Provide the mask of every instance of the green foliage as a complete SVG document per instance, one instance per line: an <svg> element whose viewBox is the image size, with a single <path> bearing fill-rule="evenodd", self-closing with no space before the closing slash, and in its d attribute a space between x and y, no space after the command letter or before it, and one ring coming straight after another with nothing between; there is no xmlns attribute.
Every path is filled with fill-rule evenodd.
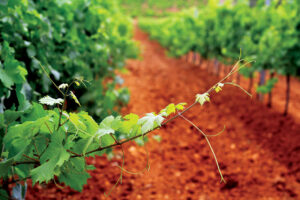
<svg viewBox="0 0 300 200"><path fill-rule="evenodd" d="M0 108L0 140L1 144L0 171L0 180L10 182L12 177L24 180L31 178L33 184L46 183L56 180L80 192L90 176L87 171L95 168L86 164L86 157L100 155L111 152L111 147L133 140L142 145L147 139L146 134L166 124L168 116L184 109L186 103L170 104L158 113L148 113L141 118L134 114L129 114L123 117L117 115L116 105L124 105L129 99L127 89L117 87L123 83L114 71L122 69L125 59L137 56L137 50L134 42L130 39L132 28L128 23L128 19L122 15L114 1L99 0L53 1L12 0L0 2L0 95L1 99ZM173 30L163 30L171 36L166 42L165 46L172 45L169 49L172 54L178 56L192 50L202 49L194 43L198 37L197 32L191 31L195 26L200 15L196 9L190 16L190 10L180 14L168 27L179 26ZM208 43L204 43L205 48L209 50L207 56L215 55L221 49L216 46L209 47ZM196 101L203 105L205 101L209 101L209 92L197 96ZM207 19L210 23L202 34L208 34L214 21L212 15ZM220 91L223 85L216 85L209 91ZM174 39L178 32L182 34L182 38ZM185 48L179 49L182 41L186 44ZM52 83L57 90L50 89ZM160 23L168 24L168 19ZM177 115L169 120L173 120L180 115ZM84 80L95 80L90 82Z"/></svg>
<svg viewBox="0 0 300 200"><path fill-rule="evenodd" d="M127 91L122 89L120 96L115 88L117 81L115 70L122 69L127 58L136 58L138 52L137 47L131 39L132 35L132 27L130 19L124 16L120 11L116 1L96 0L81 0L68 2L64 1L46 1L16 0L6 1L0 5L0 88L0 97L4 99L0 104L0 112L3 108L21 111L30 108L30 101L36 101L47 94L55 99L56 91L50 89L51 82L40 66L41 63L55 82L69 82L77 78L72 89L82 84L82 77L87 80L97 80L97 84L92 81L91 84L103 89L96 89L89 87L81 87L76 95L70 95L76 100L87 94L94 93L102 110L91 114L98 119L102 119L115 110L117 106L124 105L118 102L123 100L123 93ZM81 101L84 103L83 109L93 112L93 108L89 108L86 101ZM104 104L106 98L115 98L111 105ZM108 88L104 82L105 79L110 79L113 85ZM76 104L70 103L67 109L72 110L77 109Z"/></svg>
<svg viewBox="0 0 300 200"><path fill-rule="evenodd" d="M180 13L176 15L172 15L170 18L166 18L158 19L155 21L152 19L142 19L140 22L140 26L150 32L150 38L158 40L168 51L169 55L178 57L187 53L192 49L195 48L194 44L196 39L196 35L193 31L194 23L192 19L194 16L190 16L190 12L194 13L193 10L188 10L188 11Z"/></svg>
<svg viewBox="0 0 300 200"><path fill-rule="evenodd" d="M97 135L95 135L99 138L105 135L110 134L114 134L115 132L115 131L112 127L113 122L114 124L115 118L113 116L109 116L107 117L100 123L99 128L97 132Z"/></svg>
<svg viewBox="0 0 300 200"><path fill-rule="evenodd" d="M118 70L122 71L126 59L138 57L138 49L136 44L132 39L132 24L130 19L122 14L116 1L105 0L51 1L10 0L0 2L0 152L0 179L10 181L12 176L22 179L32 178L33 184L40 183L47 183L55 178L77 190L81 190L89 176L87 172L91 167L86 165L84 157L104 154L111 151L107 146L116 142L110 134L103 134L104 129L114 134L116 138L135 135L141 133L136 119L116 117L120 107L129 102L129 90L121 87L123 81L115 74ZM107 120L101 121L110 114L111 124ZM100 152L101 147L107 147Z"/></svg>
<svg viewBox="0 0 300 200"><path fill-rule="evenodd" d="M273 79L269 79L264 85L260 86L259 85L256 89L256 91L259 93L266 94L270 92L271 92L275 85L278 81L278 79L276 78L271 78Z"/></svg>
<svg viewBox="0 0 300 200"><path fill-rule="evenodd" d="M299 53L300 35L300 28L299 6L296 1L292 2L283 2L278 7L275 3L270 6L263 6L259 5L252 8L244 2L240 2L233 6L229 0L225 4L221 5L216 1L210 0L206 7L188 9L160 19L146 18L140 20L139 24L141 28L149 32L151 38L159 41L162 45L168 49L169 55L179 57L191 51L198 52L203 58L212 59L216 59L228 65L233 65L236 59L240 56L240 52L247 56L246 60L255 60L256 62L252 63L250 68L243 68L240 73L250 78L254 71L265 69L271 69L279 74L299 76L300 68Z"/></svg>
<svg viewBox="0 0 300 200"><path fill-rule="evenodd" d="M0 173L0 177L2 177L6 178L8 174L9 170L10 172L10 167L14 162L14 160L12 159L8 159L10 160L2 161L0 164L0 171L1 169Z"/></svg>
<svg viewBox="0 0 300 200"><path fill-rule="evenodd" d="M87 166L84 158L89 156L100 155L110 150L121 139L136 140L136 142L141 143L141 138L148 132L160 127L165 118L179 110L184 109L185 103L176 104L170 104L157 115L153 113L149 113L145 116L141 118L134 114L129 114L123 117L108 116L98 124L88 113L83 111L77 113L62 111L64 100L56 99L47 96L40 99L41 104L33 103L31 108L25 112L16 112L8 110L0 114L1 118L1 125L7 128L3 140L3 151L1 155L0 166L0 177L4 180L9 179L10 176L16 175L20 178L31 178L33 183L47 183L54 180L56 176L60 182L71 187L76 190L81 191L84 184L86 184L89 177L87 170L93 169L93 166ZM70 84L62 84L57 88L63 95L64 99L69 95L68 89ZM57 104L62 106L58 108L47 110L40 104L53 105ZM15 119L19 119L20 123L16 123ZM145 140L146 139L142 139L142 144Z"/></svg>
<svg viewBox="0 0 300 200"><path fill-rule="evenodd" d="M163 16L168 15L173 12L179 9L186 8L193 6L203 5L203 0L149 0L120 0L120 2L123 8L126 12L132 16Z"/></svg>
<svg viewBox="0 0 300 200"><path fill-rule="evenodd" d="M83 187L83 185L87 183L87 179L90 178L90 175L86 172L87 168L85 165L85 163L84 158L75 158L71 161L66 163L65 164L63 167L64 171L58 177L60 182L65 184L78 191L81 191Z"/></svg>

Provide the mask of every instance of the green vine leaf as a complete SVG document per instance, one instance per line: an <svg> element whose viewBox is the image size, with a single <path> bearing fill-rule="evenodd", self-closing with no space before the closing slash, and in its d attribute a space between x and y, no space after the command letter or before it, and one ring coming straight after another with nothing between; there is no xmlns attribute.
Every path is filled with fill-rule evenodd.
<svg viewBox="0 0 300 200"><path fill-rule="evenodd" d="M163 119L165 118L160 115L156 115L153 113L147 113L146 116L138 120L138 124L141 125L141 129L142 133L145 133L151 130L152 130L158 126L161 126L161 123L165 120Z"/></svg>
<svg viewBox="0 0 300 200"><path fill-rule="evenodd" d="M185 107L187 104L188 103L183 102L185 103L180 103L176 105L176 108L178 111L182 111Z"/></svg>
<svg viewBox="0 0 300 200"><path fill-rule="evenodd" d="M102 147L110 145L115 143L115 140L109 135L107 134L105 135L100 138L101 144Z"/></svg>
<svg viewBox="0 0 300 200"><path fill-rule="evenodd" d="M42 108L44 107L40 104L34 102L32 106L26 113L25 115L24 113L22 117L21 115L21 118L23 122L28 121L35 121L39 119L48 115L47 111ZM16 117L18 116L17 114Z"/></svg>
<svg viewBox="0 0 300 200"><path fill-rule="evenodd" d="M0 79L3 84L6 88L11 89L11 87L14 83L14 82L3 69L0 68Z"/></svg>
<svg viewBox="0 0 300 200"><path fill-rule="evenodd" d="M257 87L256 90L258 93L265 94L269 93L273 89L275 85L278 81L278 79L277 78L273 78L271 79L270 79L263 85Z"/></svg>
<svg viewBox="0 0 300 200"><path fill-rule="evenodd" d="M94 121L94 120L87 112L81 111L78 115L80 119L81 122L86 126L86 130L85 131L89 133L91 135L95 135L95 134L99 128L98 124Z"/></svg>
<svg viewBox="0 0 300 200"><path fill-rule="evenodd" d="M167 106L167 107L160 111L160 115L166 117L170 115L171 114L176 112L176 108L175 104L172 103Z"/></svg>
<svg viewBox="0 0 300 200"><path fill-rule="evenodd" d="M87 183L87 179L91 177L90 176L85 170L85 164L83 159L80 159L76 158L64 163L66 164L62 167L68 170L64 170L64 173L62 173L58 176L59 182L63 183L78 191L82 191L83 185Z"/></svg>
<svg viewBox="0 0 300 200"><path fill-rule="evenodd" d="M41 165L30 172L34 184L37 182L41 183L42 182L46 182L46 183L52 179L53 179L54 175L58 175L55 173L55 169L61 167L65 162L69 160L70 156L70 155L63 146L62 143L64 139L65 136L64 136L63 132L55 131L51 136L51 142L45 152L41 157L40 159Z"/></svg>
<svg viewBox="0 0 300 200"><path fill-rule="evenodd" d="M14 160L12 157L11 159L3 161L0 162L0 178L3 178L7 176L9 171L11 170L10 166L13 164Z"/></svg>
<svg viewBox="0 0 300 200"><path fill-rule="evenodd" d="M17 124L9 128L7 133L4 138L3 141L6 145L5 144L5 148L9 153L9 157L13 157L17 160L23 157L23 153L26 153L31 146L33 137L44 127L45 127L45 122L49 121L50 117L51 116L46 116L33 121L27 121L21 124Z"/></svg>
<svg viewBox="0 0 300 200"><path fill-rule="evenodd" d="M176 113L176 110L179 111L183 110L185 105L187 105L187 103L180 103L176 105L173 103L170 104L165 108L161 110L159 114L164 117L166 117L174 113Z"/></svg>
<svg viewBox="0 0 300 200"><path fill-rule="evenodd" d="M87 127L86 126L81 120L79 114L74 113L70 113L69 117L70 115L69 119L73 126L75 127L76 131L82 130L86 130Z"/></svg>
<svg viewBox="0 0 300 200"><path fill-rule="evenodd" d="M131 122L131 124L136 124L139 119L139 116L135 114L131 113L123 117L124 119L129 120L126 122Z"/></svg>
<svg viewBox="0 0 300 200"><path fill-rule="evenodd" d="M0 114L0 116L3 115L4 118L3 121L4 124L3 125L12 123L13 122L23 115L25 113L22 111L18 111L6 110L3 114Z"/></svg>
<svg viewBox="0 0 300 200"><path fill-rule="evenodd" d="M101 137L105 135L113 133L112 134L116 133L114 132L116 131L112 128L112 124L115 118L113 116L109 116L107 117L100 123L98 131L96 133L96 137L100 138Z"/></svg>
<svg viewBox="0 0 300 200"><path fill-rule="evenodd" d="M44 182L48 183L54 176L55 161L53 160L54 161L50 161L38 167L31 170L31 174L33 183L34 184L38 182L40 183Z"/></svg>
<svg viewBox="0 0 300 200"><path fill-rule="evenodd" d="M206 93L202 94L197 94L196 97L196 102L200 103L201 106L203 106L205 102L209 102L210 101L209 94L210 93Z"/></svg>
<svg viewBox="0 0 300 200"><path fill-rule="evenodd" d="M122 133L122 134L127 135L131 137L135 136L136 135L141 133L141 126L137 124L138 120L139 120L139 116L135 114L131 113L123 117L124 120L119 122L118 127L118 129L116 129ZM118 123L114 123L115 125L116 126L117 124ZM117 128L117 127L112 127L115 129Z"/></svg>
<svg viewBox="0 0 300 200"><path fill-rule="evenodd" d="M43 104L52 106L56 104L57 104L61 105L64 101L64 100L60 98L56 99L53 98L47 95L47 96L44 97L39 100L40 103Z"/></svg>

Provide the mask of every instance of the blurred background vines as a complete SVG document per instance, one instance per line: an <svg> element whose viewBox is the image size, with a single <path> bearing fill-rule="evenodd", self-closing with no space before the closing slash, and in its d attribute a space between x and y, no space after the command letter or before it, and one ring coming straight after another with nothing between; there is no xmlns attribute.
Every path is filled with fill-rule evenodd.
<svg viewBox="0 0 300 200"><path fill-rule="evenodd" d="M127 13L134 17L141 16L152 16L159 17L169 15L169 14L180 10L184 8L188 8L192 6L199 6L204 4L205 0L120 0L123 10Z"/></svg>
<svg viewBox="0 0 300 200"><path fill-rule="evenodd" d="M167 50L170 56L180 57L193 52L193 60L201 58L211 60L213 64L206 66L207 70L218 75L223 71L228 71L233 64L241 51L247 59L256 61L249 67L241 70L240 74L249 78L249 93L256 84L256 92L259 94L258 99L263 100L263 94L269 94L268 105L272 106L272 89L277 81L276 75L282 75L286 76L286 102L284 110L285 116L288 112L290 85L290 76L300 77L300 58L299 54L300 48L300 14L299 1L264 0L252 1L228 1L210 0L204 6L189 8L165 17L157 18L141 18L139 21L139 26L150 34L151 38L159 41ZM259 82L254 84L252 79L259 73ZM239 74L236 81L239 81Z"/></svg>
<svg viewBox="0 0 300 200"><path fill-rule="evenodd" d="M81 100L84 109L93 115L97 120L115 112L115 106L128 102L128 93L126 89L116 89L116 85L122 85L122 79L114 74L116 70L123 70L124 62L127 58L136 58L138 53L137 45L131 40L132 30L130 19L121 14L118 6L115 1L96 0L60 1L9 0L0 2L0 28L1 32L0 41L1 58L0 67L1 72L0 81L0 109L2 113L4 109L22 112L30 108L30 101L35 101L45 94L53 95L53 91L50 87L51 82L41 70L39 62L44 66L54 80L60 82L69 82L76 77L91 81L88 87L77 90L77 95ZM75 107L70 103L67 108L71 110Z"/></svg>

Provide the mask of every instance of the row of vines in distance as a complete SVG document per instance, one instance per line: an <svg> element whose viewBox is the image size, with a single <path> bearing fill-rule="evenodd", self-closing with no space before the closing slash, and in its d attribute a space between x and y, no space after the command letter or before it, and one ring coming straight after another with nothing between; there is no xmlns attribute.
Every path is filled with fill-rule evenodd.
<svg viewBox="0 0 300 200"><path fill-rule="evenodd" d="M186 54L191 51L198 53L205 59L212 59L223 63L227 65L232 66L241 53L245 59L254 61L249 68L245 68L239 72L248 78L252 79L256 71L260 71L260 80L256 91L262 94L270 93L276 82L275 73L287 76L287 94L285 110L286 115L288 111L288 107L290 86L290 76L300 77L300 23L299 6L296 1L292 1L288 2L284 1L280 4L274 2L270 5L265 5L265 1L258 1L256 7L251 7L247 1L235 4L231 1L227 1L222 5L217 1L210 0L205 7L187 9L167 17L156 19L145 18L140 20L139 24L141 28L147 31L152 39L158 40L162 45L168 49L168 53L172 56L179 57ZM266 69L270 74L270 79L265 81Z"/></svg>
<svg viewBox="0 0 300 200"><path fill-rule="evenodd" d="M165 16L170 14L171 12L176 11L183 8L187 8L193 6L197 6L203 4L203 0L166 0L120 0L120 4L121 3L124 10L129 14L134 17L139 16Z"/></svg>

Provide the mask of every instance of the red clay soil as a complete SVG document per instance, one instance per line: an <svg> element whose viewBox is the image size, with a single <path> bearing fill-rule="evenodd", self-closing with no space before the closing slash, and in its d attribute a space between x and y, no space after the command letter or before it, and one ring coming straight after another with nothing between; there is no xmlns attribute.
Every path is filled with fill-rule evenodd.
<svg viewBox="0 0 300 200"><path fill-rule="evenodd" d="M141 175L124 174L123 183L114 189L108 198L104 197L104 192L109 192L119 177L120 169L116 166L121 164L121 151L118 147L115 151L116 157L109 161L103 156L88 160L98 168L90 172L91 177L81 194L68 188L60 189L54 185L30 187L27 195L27 199L113 199L117 200L128 199L132 200L139 199L146 200L150 199L191 200L227 200L300 199L300 122L292 114L286 117L282 116L282 109L268 108L262 103L250 98L238 89L230 86L225 86L222 92L211 95L211 103L206 103L204 107L196 106L184 115L208 134L218 133L226 125L226 131L219 136L210 139L214 148L227 183L220 183L220 178L211 152L204 138L189 124L181 118L174 120L165 127L152 133L161 135L163 139L160 143L152 139L147 143L146 147L141 147L132 142L124 145L126 162L125 169L132 171L140 171L146 167L146 148L150 153L151 170ZM132 112L141 115L149 112L158 111L170 103L188 102L190 104L194 102L195 94L204 92L220 78L210 75L198 66L188 63L183 59L168 58L165 54L163 49L157 42L149 40L147 35L139 30L136 30L135 39L141 43L143 60L128 61L129 73L123 76L131 92L131 100L129 106L123 110L123 115ZM294 100L290 107L294 114L299 109L300 103ZM276 104L277 99L284 98L284 90L281 94L275 94L274 103ZM300 91L300 86L298 82L292 89Z"/></svg>

